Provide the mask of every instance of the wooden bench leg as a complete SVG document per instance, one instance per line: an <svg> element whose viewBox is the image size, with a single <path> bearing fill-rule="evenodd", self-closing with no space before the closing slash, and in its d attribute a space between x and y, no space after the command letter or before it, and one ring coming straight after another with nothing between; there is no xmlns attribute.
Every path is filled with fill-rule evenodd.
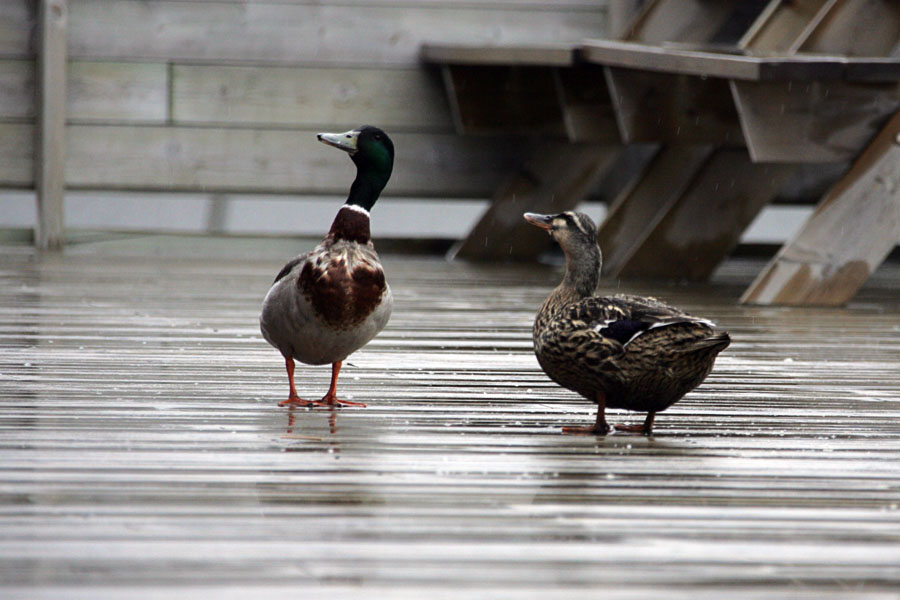
<svg viewBox="0 0 900 600"><path fill-rule="evenodd" d="M784 246L743 295L742 303L839 306L849 302L900 239L900 115L899 111L872 141L843 177L825 196L796 236Z"/></svg>
<svg viewBox="0 0 900 600"><path fill-rule="evenodd" d="M549 247L550 241L545 233L525 222L521 216L525 212L555 213L575 208L597 183L603 172L620 150L619 147L584 144L558 145L560 144L538 144L531 158L496 193L492 204L465 239L451 249L449 256L474 260L532 260Z"/></svg>
<svg viewBox="0 0 900 600"><path fill-rule="evenodd" d="M599 238L604 254L604 272L611 277L648 277L699 280L707 279L716 267L738 243L742 233L785 182L794 168L788 165L753 164L744 148L716 149L710 146L669 146L662 150L637 184L615 203L607 220L601 227Z"/></svg>

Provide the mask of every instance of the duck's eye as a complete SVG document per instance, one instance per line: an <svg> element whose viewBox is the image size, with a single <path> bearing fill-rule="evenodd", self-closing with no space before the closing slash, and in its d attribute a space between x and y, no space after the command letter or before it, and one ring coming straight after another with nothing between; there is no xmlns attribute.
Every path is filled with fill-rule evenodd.
<svg viewBox="0 0 900 600"><path fill-rule="evenodd" d="M381 134L377 134L377 132L374 136L374 139L379 140L383 139L382 138Z"/></svg>

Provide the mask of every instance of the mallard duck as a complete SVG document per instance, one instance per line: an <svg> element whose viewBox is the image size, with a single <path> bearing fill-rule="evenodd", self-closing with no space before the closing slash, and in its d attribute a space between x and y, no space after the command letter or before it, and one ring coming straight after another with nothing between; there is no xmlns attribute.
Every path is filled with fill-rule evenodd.
<svg viewBox="0 0 900 600"><path fill-rule="evenodd" d="M528 222L547 231L565 252L567 269L563 280L547 297L536 316L533 328L534 351L541 367L552 380L598 404L596 422L593 426L564 428L565 433L588 433L605 435L610 429L604 416L607 407L648 413L643 425L615 426L620 430L651 434L656 413L665 410L702 382L711 370L716 356L730 344L727 332L717 332L713 322L692 316L655 298L624 295L595 297L602 259L594 223L587 215L577 212L565 212L557 215L524 214Z"/></svg>
<svg viewBox="0 0 900 600"><path fill-rule="evenodd" d="M318 133L318 140L348 153L358 169L345 204L339 209L327 235L315 249L288 262L277 275L263 302L260 324L262 336L284 356L290 389L289 396L279 406L342 405L366 405L337 399L337 381L342 363L349 355L363 346L384 328L392 312L393 300L381 263L370 238L370 211L390 178L394 155L393 143L383 131L375 127L366 126L344 133ZM319 402L298 398L294 383L294 360L311 365L332 364L331 388Z"/></svg>

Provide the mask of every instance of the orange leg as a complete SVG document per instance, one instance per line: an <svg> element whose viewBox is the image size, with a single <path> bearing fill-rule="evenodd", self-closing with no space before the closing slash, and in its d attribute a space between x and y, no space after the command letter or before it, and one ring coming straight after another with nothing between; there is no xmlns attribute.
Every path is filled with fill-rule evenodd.
<svg viewBox="0 0 900 600"><path fill-rule="evenodd" d="M652 429L655 417L655 412L649 412L647 417L642 425L615 425L613 429L620 431L639 433L646 435L650 435L652 433Z"/></svg>
<svg viewBox="0 0 900 600"><path fill-rule="evenodd" d="M319 404L331 406L352 406L365 407L366 404L338 399L336 394L337 380L342 365L342 361L339 361L332 364L332 375L330 388L326 395L321 400Z"/></svg>
<svg viewBox="0 0 900 600"><path fill-rule="evenodd" d="M316 406L322 404L317 401L311 401L299 398L296 391L294 381L294 369L295 365L294 360L290 357L285 357L286 368L289 380L290 390L288 399L283 401L279 402L279 406L284 407L284 406L301 407Z"/></svg>
<svg viewBox="0 0 900 600"><path fill-rule="evenodd" d="M585 427L564 427L561 431L565 434L584 434L605 435L609 432L610 428L605 419L605 394L602 392L596 392L596 399L598 406L598 410L596 420L594 425Z"/></svg>

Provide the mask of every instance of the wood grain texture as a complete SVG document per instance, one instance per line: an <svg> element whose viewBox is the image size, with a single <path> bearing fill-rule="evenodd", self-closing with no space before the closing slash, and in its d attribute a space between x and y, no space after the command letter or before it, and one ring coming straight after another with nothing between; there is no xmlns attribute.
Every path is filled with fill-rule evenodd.
<svg viewBox="0 0 900 600"><path fill-rule="evenodd" d="M172 119L176 124L209 123L288 125L295 127L329 125L339 125L347 129L358 126L361 117L389 131L400 129L425 129L449 131L452 127L449 110L438 80L423 69L327 69L313 68L174 65L172 73Z"/></svg>
<svg viewBox="0 0 900 600"><path fill-rule="evenodd" d="M167 65L160 63L126 63L71 61L67 64L66 100L66 119L77 121L94 121L165 122L167 115L168 92ZM0 60L0 119L33 119L35 115L35 62L30 60Z"/></svg>
<svg viewBox="0 0 900 600"><path fill-rule="evenodd" d="M594 11L577 10L569 11L482 9L470 4L462 7L426 6L392 6L388 3L347 4L205 3L164 0L137 3L130 0L73 3L70 51L73 57L154 60L314 64L318 66L416 66L421 43L469 42L486 44L568 42L602 34L607 21L603 3Z"/></svg>
<svg viewBox="0 0 900 600"><path fill-rule="evenodd" d="M782 249L744 294L741 301L763 304L805 304L837 306L848 303L895 246L900 236L900 119L898 112L859 157L850 169L825 196L799 232Z"/></svg>
<svg viewBox="0 0 900 600"><path fill-rule="evenodd" d="M546 379L531 353L531 317L561 273L548 267L502 268L385 255L397 306L388 328L346 365L338 392L369 404L367 409L288 411L275 405L287 393L281 358L260 338L256 322L262 297L284 258L304 248L295 241L193 243L132 238L83 243L59 257L39 259L27 246L0 247L0 530L0 595L9 598L298 598L532 598L801 599L891 599L899 585L900 422L897 327L900 272L895 264L877 276L848 310L782 309L736 305L737 292L760 263L730 264L710 286L633 286L626 291L658 295L720 323L735 339L704 384L658 418L655 436L562 436L560 428L590 421L594 408ZM328 368L297 368L300 390L319 393L328 386ZM633 422L634 417L613 411L616 422ZM607 280L603 293L625 291Z"/></svg>

